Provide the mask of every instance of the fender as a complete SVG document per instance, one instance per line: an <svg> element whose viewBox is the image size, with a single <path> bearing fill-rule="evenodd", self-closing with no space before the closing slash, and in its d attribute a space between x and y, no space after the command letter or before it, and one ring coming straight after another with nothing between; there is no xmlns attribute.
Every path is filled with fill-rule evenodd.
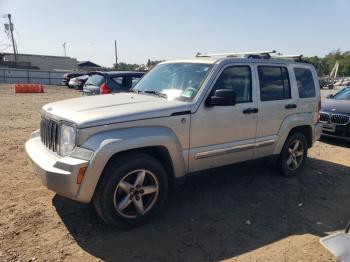
<svg viewBox="0 0 350 262"><path fill-rule="evenodd" d="M87 169L82 183L79 189L78 196L79 201L87 203L91 201L93 195L97 184L105 166L111 157L117 153L133 149L154 146L163 146L168 150L173 164L175 177L180 177L186 174L187 161L185 161L187 153L182 147L178 139L170 128L158 126L154 126L150 127L140 127L112 130L98 133L88 138L81 146L82 147L94 151L94 154Z"/></svg>
<svg viewBox="0 0 350 262"><path fill-rule="evenodd" d="M294 127L303 126L307 126L314 127L309 123L313 123L313 114L311 113L299 113L291 115L290 115L284 119L280 128L278 132L278 137L279 137L276 145L275 146L273 154L278 155L276 154L280 154L281 151L288 136L290 132Z"/></svg>

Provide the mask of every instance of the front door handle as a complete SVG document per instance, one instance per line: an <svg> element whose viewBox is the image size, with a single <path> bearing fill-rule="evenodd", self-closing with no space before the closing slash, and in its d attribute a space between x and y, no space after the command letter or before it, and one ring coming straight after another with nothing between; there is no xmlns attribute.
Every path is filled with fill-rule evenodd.
<svg viewBox="0 0 350 262"><path fill-rule="evenodd" d="M258 113L258 108L248 108L244 110L243 109L243 114L249 114Z"/></svg>
<svg viewBox="0 0 350 262"><path fill-rule="evenodd" d="M285 109L293 109L297 108L297 105L295 104L287 104L286 106L285 104Z"/></svg>

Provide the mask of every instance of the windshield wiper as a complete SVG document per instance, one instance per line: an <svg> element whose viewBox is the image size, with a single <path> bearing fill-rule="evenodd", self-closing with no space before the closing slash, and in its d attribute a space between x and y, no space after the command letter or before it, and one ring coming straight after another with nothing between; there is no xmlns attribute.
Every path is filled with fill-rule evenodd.
<svg viewBox="0 0 350 262"><path fill-rule="evenodd" d="M149 90L141 92L144 93L156 95L160 97L167 98L167 95L163 93L151 90Z"/></svg>
<svg viewBox="0 0 350 262"><path fill-rule="evenodd" d="M130 89L129 92L131 92L139 94L141 91L137 89Z"/></svg>

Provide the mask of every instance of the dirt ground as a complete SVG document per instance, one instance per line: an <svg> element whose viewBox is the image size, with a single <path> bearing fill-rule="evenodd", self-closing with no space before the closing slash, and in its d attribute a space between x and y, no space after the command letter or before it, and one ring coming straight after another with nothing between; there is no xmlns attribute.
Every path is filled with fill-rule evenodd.
<svg viewBox="0 0 350 262"><path fill-rule="evenodd" d="M34 175L24 153L24 143L31 132L38 128L39 124L41 106L46 103L71 97L80 96L80 92L61 87L47 87L45 94L13 94L12 86L0 84L0 261L201 261L335 261L334 257L319 244L319 238L335 231L343 229L350 220L350 143L338 142L334 140L321 140L309 152L309 158L304 171L299 177L286 179L278 176L271 166L262 161L258 161L212 170L190 179L182 186L172 191L160 215L148 225L129 231L115 229L105 225L101 221L90 207L67 200L46 189Z"/></svg>

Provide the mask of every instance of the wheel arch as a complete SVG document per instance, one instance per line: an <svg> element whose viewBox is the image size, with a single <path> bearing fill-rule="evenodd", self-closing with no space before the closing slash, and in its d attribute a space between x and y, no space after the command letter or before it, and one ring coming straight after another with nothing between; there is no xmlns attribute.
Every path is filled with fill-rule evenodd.
<svg viewBox="0 0 350 262"><path fill-rule="evenodd" d="M275 147L273 155L279 155L285 143L290 135L296 132L300 132L305 135L306 138L308 143L308 148L312 147L313 143L313 125L310 123L313 123L313 117L311 113L303 113L299 114L295 114L287 117L283 122L279 130L278 137L279 137L278 142Z"/></svg>
<svg viewBox="0 0 350 262"><path fill-rule="evenodd" d="M176 178L183 177L186 173L187 167L186 154L175 134L169 128L163 127L143 127L139 128L131 128L120 130L116 130L108 131L96 134L89 139L81 146L94 151L94 155L88 167L82 183L79 190L77 198L82 202L87 203L91 201L94 192L103 172L108 164L123 154L137 152L147 154L158 160L164 167L168 174L170 183L174 182Z"/></svg>
<svg viewBox="0 0 350 262"><path fill-rule="evenodd" d="M171 158L170 154L167 148L163 145L158 145L156 146L151 146L136 148L118 152L111 156L107 162L102 172L103 175L105 169L112 163L122 156L129 154L143 153L152 157L159 161L160 164L162 165L166 172L170 183L174 183L175 177L176 179L173 162Z"/></svg>

